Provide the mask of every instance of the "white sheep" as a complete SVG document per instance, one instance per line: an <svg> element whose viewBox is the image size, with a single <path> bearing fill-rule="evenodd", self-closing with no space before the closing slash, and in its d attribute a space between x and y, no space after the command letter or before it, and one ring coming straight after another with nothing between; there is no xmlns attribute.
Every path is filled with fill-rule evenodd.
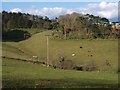
<svg viewBox="0 0 120 90"><path fill-rule="evenodd" d="M38 58L38 56L33 56L33 58Z"/></svg>
<svg viewBox="0 0 120 90"><path fill-rule="evenodd" d="M73 56L77 55L73 53L72 56Z"/></svg>

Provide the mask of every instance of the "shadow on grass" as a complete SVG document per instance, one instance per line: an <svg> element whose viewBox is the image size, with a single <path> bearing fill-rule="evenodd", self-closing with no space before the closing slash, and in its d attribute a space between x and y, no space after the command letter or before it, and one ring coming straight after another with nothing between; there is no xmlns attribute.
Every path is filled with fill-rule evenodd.
<svg viewBox="0 0 120 90"><path fill-rule="evenodd" d="M4 32L2 34L2 40L3 42L7 41L11 41L18 42L26 39L30 37L31 37L30 33L29 33L26 31L15 29L15 30Z"/></svg>

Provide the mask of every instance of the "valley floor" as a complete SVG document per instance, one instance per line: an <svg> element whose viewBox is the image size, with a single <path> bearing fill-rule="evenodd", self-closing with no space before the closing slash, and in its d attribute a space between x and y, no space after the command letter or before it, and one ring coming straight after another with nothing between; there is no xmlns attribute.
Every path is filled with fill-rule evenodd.
<svg viewBox="0 0 120 90"><path fill-rule="evenodd" d="M2 62L3 70L2 74L3 80L3 88L6 89L12 88L12 90L18 88L18 89L20 88L24 89L25 88L117 88L118 86L118 73L104 72L90 72L80 71L66 70L62 70L58 69L48 68L39 64L35 64L21 61L17 61L8 59L3 59L3 64Z"/></svg>

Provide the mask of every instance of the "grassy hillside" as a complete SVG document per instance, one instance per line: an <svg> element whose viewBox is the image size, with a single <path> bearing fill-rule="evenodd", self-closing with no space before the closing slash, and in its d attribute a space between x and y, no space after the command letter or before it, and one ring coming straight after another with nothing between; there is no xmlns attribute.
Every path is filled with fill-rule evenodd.
<svg viewBox="0 0 120 90"><path fill-rule="evenodd" d="M23 50L22 51L19 47L19 44L14 42L3 42L2 45L2 56L10 57L19 58L30 58L30 55Z"/></svg>
<svg viewBox="0 0 120 90"><path fill-rule="evenodd" d="M2 63L3 73L3 87L14 88L23 88L27 87L31 88L50 87L50 88L57 87L65 88L66 87L95 87L117 87L118 79L118 75L117 71L118 65L118 41L116 40L61 40L53 39L50 35L49 40L49 54L50 62L48 63L56 64L60 56L64 56L66 60L70 60L74 61L77 65L83 65L87 63L91 60L94 60L94 62L101 71L100 72L96 71L92 72L78 71L68 70L64 70L49 68L47 68L39 64L34 64L29 62L17 61L16 61L12 59L3 59L3 65ZM46 61L46 56L47 51L46 44L47 40L46 39L46 35L51 34L51 31L45 31L34 35L28 39L20 42L2 42L3 47L2 50L2 55L5 56L9 57L20 58L33 59L32 55L33 56L37 55L41 61ZM106 60L108 60L111 65L110 67L105 66ZM71 56L74 52L75 56Z"/></svg>
<svg viewBox="0 0 120 90"><path fill-rule="evenodd" d="M94 60L95 64L102 70L115 71L115 72L117 71L118 61L118 41L116 40L54 40L50 35L49 40L49 49L50 59L50 63L56 63L57 60L58 62L58 57L60 56L64 56L65 58L65 60L72 60L77 63L76 64L80 65L84 64L89 60ZM44 31L46 32L39 33L33 36L29 39L21 42L19 43L19 47L23 50L32 54L32 55L36 55L38 56L40 60L46 60L46 52L47 54L46 45L46 37L45 35L51 34L51 31ZM104 65L106 60L107 60L111 63L111 67L110 68L106 68ZM74 52L75 56L73 58L72 55ZM80 48L81 47L83 48Z"/></svg>
<svg viewBox="0 0 120 90"><path fill-rule="evenodd" d="M109 71L113 71L115 72L117 71L118 63L118 41L116 40L54 40L51 35L49 38L49 54L50 62L48 63L55 64L57 63L60 56L64 56L65 58L65 60L70 60L74 61L77 65L82 65L86 64L89 60L93 60L94 62L100 70L105 71L105 70ZM46 61L47 53L46 46L47 41L46 39L46 35L51 34L51 31L45 31L34 35L30 38L26 40L19 42L4 42L2 43L3 47L2 50L3 56L13 57L18 58L26 58L31 59L33 55L34 56L38 56L41 61ZM106 67L105 65L107 59L111 65L111 67ZM74 52L75 56L73 57L72 55ZM83 48L80 48L81 47Z"/></svg>
<svg viewBox="0 0 120 90"><path fill-rule="evenodd" d="M24 29L21 30L26 31L29 33L33 35L34 34L39 33L46 30L47 29L35 29L37 28L33 29L35 28L29 29L24 28Z"/></svg>
<svg viewBox="0 0 120 90"><path fill-rule="evenodd" d="M42 66L38 64L34 64L21 61L14 61L10 59L3 59L3 65L2 63L3 69L3 88L38 88L45 87L54 88L58 87L63 88L69 87L69 88L73 87L77 88L77 87L81 88L80 87L84 88L91 87L110 87L117 87L118 80L118 76L117 73L101 72L86 72L76 71L68 70L64 70L49 68Z"/></svg>

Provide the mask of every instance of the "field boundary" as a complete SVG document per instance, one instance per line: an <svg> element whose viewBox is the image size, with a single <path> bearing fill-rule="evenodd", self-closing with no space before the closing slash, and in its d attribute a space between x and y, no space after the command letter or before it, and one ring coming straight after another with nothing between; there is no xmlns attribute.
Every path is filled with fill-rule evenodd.
<svg viewBox="0 0 120 90"><path fill-rule="evenodd" d="M29 62L39 64L45 64L46 66L46 62L42 62L38 60L28 59L23 59L11 57L5 56L0 56L3 58L16 60L21 61ZM50 64L49 66L51 66Z"/></svg>

